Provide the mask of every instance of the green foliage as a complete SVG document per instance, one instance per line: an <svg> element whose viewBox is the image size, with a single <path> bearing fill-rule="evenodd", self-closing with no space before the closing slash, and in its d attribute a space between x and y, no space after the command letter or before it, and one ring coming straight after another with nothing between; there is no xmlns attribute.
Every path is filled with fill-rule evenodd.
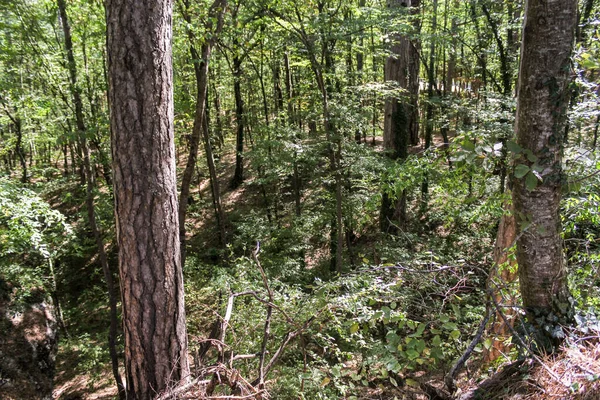
<svg viewBox="0 0 600 400"><path fill-rule="evenodd" d="M4 179L0 179L0 272L5 280L16 286L18 291L18 298L26 298L32 289L42 287L52 290L53 285L54 263L69 250L73 235L72 229L61 213L53 209L32 191L19 186Z"/></svg>

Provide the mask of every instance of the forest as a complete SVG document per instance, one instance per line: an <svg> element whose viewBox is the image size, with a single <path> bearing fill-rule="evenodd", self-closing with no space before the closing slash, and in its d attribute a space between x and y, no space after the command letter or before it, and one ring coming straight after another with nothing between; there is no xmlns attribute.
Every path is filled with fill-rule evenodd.
<svg viewBox="0 0 600 400"><path fill-rule="evenodd" d="M600 4L589 0L0 0L0 399L130 400L209 399L387 399L391 400L600 399L600 197L599 127L600 123Z"/></svg>

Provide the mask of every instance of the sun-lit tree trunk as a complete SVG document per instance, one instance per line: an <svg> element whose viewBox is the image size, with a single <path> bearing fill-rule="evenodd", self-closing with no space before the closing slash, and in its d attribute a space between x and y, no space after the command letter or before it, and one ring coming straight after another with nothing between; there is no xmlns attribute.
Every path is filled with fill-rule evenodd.
<svg viewBox="0 0 600 400"><path fill-rule="evenodd" d="M77 67L74 56L69 20L65 0L57 0L64 37L71 92L75 109L75 115L77 131L77 139L82 149L83 155L83 164L86 186L86 206L89 225L95 240L99 259L103 272L107 287L110 312L110 324L108 341L112 367L113 376L117 385L120 399L125 399L124 387L119 370L118 354L116 347L118 322L117 299L112 273L109 266L100 226L97 222L94 201L95 182L91 165L89 148L86 136L86 128L83 110L83 106L80 89L77 80Z"/></svg>
<svg viewBox="0 0 600 400"><path fill-rule="evenodd" d="M577 0L550 1L544 0L529 0L526 5L519 76L515 130L518 144L524 150L531 151L533 157L522 157L515 162L534 169L540 174L540 182L531 171L523 178L512 177L513 189L513 201L518 228L517 255L521 293L529 321L545 332L539 321L552 313L559 318L560 323L568 322L572 311L563 254L563 245L561 237L559 209L564 176L562 170L563 137L568 104L571 69L571 59L577 11ZM541 324L552 326L556 323L546 319Z"/></svg>
<svg viewBox="0 0 600 400"><path fill-rule="evenodd" d="M189 377L184 301L183 275L180 254L173 116L172 31L172 3L168 0L147 0L142 8L136 0L107 0L107 35L112 142L116 223L122 293L127 398L146 400L173 385L187 381Z"/></svg>

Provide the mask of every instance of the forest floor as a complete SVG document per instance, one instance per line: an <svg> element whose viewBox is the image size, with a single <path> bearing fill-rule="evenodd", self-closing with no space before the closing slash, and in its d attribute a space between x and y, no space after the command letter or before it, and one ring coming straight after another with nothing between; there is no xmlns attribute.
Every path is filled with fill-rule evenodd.
<svg viewBox="0 0 600 400"><path fill-rule="evenodd" d="M499 399L515 400L522 399L582 399L587 400L600 399L600 344L598 340L569 347L551 357L547 357L503 373L502 367L483 370L479 366L478 356L474 355L467 372L462 373L457 381L460 395L455 398L468 398L469 393L476 393L474 398L490 400ZM81 373L81 364L88 353L77 346L66 342L61 345L57 359L54 399L71 400L106 400L115 398L117 394L110 368L109 362L89 373ZM216 219L213 209L208 174L205 170L198 170L191 189L192 205L189 219L190 247L195 248L219 247ZM224 151L217 164L225 214L242 214L261 203L261 196L256 185L251 185L251 178L234 190L230 184L235 166L235 156L233 151ZM430 382L429 392L433 386L443 389L443 372L438 373L420 377L425 386L417 387L406 385L397 388L386 382L372 382L355 395L360 399L406 399L419 400L437 397L425 394L424 388ZM60 206L67 215L76 213L76 206L64 204ZM181 150L178 169L182 170L185 164L185 151ZM441 149L443 145L441 138L436 137L433 144ZM374 146L382 146L382 139L377 137ZM410 153L417 153L422 149L416 145ZM201 153L198 164L203 164ZM491 384L486 389L486 382ZM472 391L479 387L479 392Z"/></svg>

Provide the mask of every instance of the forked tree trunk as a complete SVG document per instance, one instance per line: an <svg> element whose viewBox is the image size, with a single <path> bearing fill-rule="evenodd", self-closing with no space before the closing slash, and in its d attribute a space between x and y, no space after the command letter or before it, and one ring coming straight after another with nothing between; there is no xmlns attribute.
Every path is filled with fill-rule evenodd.
<svg viewBox="0 0 600 400"><path fill-rule="evenodd" d="M567 274L563 258L563 244L560 234L560 223L559 208L564 177L561 166L563 149L563 139L568 103L572 51L577 12L577 0L529 0L526 6L521 53L521 60L518 89L516 122L515 127L518 145L523 149L530 151L534 157L520 158L515 162L537 169L542 180L538 181L532 172L520 179L513 176L513 202L518 225L517 256L521 293L529 321L543 331L539 321L546 319L542 324L555 325L547 318L551 312L559 318L559 323L569 322L572 310L567 282ZM531 159L536 159L537 168L532 165ZM537 184L533 189L534 180Z"/></svg>
<svg viewBox="0 0 600 400"><path fill-rule="evenodd" d="M127 386L127 399L149 399L173 385L187 381L190 373L187 355L187 340L185 319L183 277L180 254L173 116L172 31L172 2L168 0L147 0L142 8L136 0L108 0L106 4L107 12L107 39L111 111L112 145L116 221L122 294Z"/></svg>

